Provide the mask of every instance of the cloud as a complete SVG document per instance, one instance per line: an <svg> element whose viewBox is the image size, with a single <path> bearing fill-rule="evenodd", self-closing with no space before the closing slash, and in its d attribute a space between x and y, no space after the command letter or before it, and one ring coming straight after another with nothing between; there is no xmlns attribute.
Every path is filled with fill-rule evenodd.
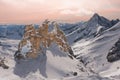
<svg viewBox="0 0 120 80"><path fill-rule="evenodd" d="M81 8L83 9L74 9L76 10L72 9L68 9L62 10L59 12L64 15L68 15L71 14L69 15L80 16L91 15L95 12L93 12L89 10L85 9Z"/></svg>
<svg viewBox="0 0 120 80"><path fill-rule="evenodd" d="M7 23L14 22L25 23L25 21L28 22L38 22L42 21L42 20L47 18L51 19L55 19L69 21L75 21L86 20L95 13L99 13L104 16L107 16L109 18L115 18L120 17L119 12L120 14L120 0L103 0L105 1L99 0L0 0L0 22L9 22Z"/></svg>

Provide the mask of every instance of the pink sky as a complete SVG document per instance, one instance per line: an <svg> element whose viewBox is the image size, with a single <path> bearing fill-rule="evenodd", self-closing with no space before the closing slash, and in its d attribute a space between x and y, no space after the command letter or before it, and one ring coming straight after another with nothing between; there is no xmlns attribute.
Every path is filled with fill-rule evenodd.
<svg viewBox="0 0 120 80"><path fill-rule="evenodd" d="M45 20L45 19L61 21L70 22L74 22L87 20L95 13L97 13L110 19L119 18L120 18L120 0L0 0L0 23L3 24L7 23L10 24L24 24L35 23L39 23Z"/></svg>

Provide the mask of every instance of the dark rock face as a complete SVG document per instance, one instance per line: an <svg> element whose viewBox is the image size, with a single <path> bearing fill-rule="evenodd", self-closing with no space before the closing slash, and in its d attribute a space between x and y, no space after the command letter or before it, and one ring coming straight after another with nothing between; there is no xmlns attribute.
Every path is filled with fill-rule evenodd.
<svg viewBox="0 0 120 80"><path fill-rule="evenodd" d="M111 24L114 25L120 21L119 19L115 19L117 20L111 20Z"/></svg>
<svg viewBox="0 0 120 80"><path fill-rule="evenodd" d="M107 56L108 63L109 62L113 62L119 60L120 60L120 37L119 39L110 50Z"/></svg>
<svg viewBox="0 0 120 80"><path fill-rule="evenodd" d="M9 66L5 64L5 60L6 62L5 58L1 59L3 58L0 58L0 67L2 67L4 69L8 69L9 67Z"/></svg>
<svg viewBox="0 0 120 80"><path fill-rule="evenodd" d="M73 75L76 76L77 76L77 72L73 72Z"/></svg>
<svg viewBox="0 0 120 80"><path fill-rule="evenodd" d="M20 55L20 51L19 50L15 52L14 57L15 60L25 59L25 58L21 53Z"/></svg>

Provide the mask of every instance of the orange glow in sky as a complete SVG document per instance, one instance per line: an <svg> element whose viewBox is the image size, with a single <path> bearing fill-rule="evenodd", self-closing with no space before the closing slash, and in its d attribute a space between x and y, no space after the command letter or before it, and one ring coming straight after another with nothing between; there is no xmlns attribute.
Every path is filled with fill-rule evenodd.
<svg viewBox="0 0 120 80"><path fill-rule="evenodd" d="M22 24L35 23L39 23L45 20L45 19L61 21L70 22L74 22L87 20L95 13L97 13L110 19L119 18L120 18L120 0L0 0L0 23L3 24L7 23L10 24Z"/></svg>

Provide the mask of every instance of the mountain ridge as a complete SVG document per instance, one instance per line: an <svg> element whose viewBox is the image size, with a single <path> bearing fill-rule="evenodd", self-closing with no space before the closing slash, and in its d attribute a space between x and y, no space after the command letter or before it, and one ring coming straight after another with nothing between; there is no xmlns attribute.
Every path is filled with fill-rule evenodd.
<svg viewBox="0 0 120 80"><path fill-rule="evenodd" d="M4 69L0 67L0 71L1 75L0 74L0 79L13 80L56 80L81 80L79 79L86 80L110 80L114 79L117 80L116 76L118 77L120 76L120 72L119 65L120 61L114 63L110 63L108 62L106 57L108 53L108 52L115 43L120 37L120 22L117 23L113 26L112 27L107 24L111 20L107 20L97 14L96 14L89 20L90 21L73 24L65 24L64 27L62 26L59 27L66 33L66 36L71 47L74 52L76 58L70 59L64 52L59 49L57 45L53 43L47 48L43 49L43 53L40 54L36 59L22 60L18 61L18 62L14 60L14 54L16 50L17 52L18 45L24 33L24 25L19 27L15 26L11 27L8 26L4 27L0 27L1 32L0 33L1 36L0 41L0 54L2 57L6 57L7 61L9 61L5 63L9 66L9 69L5 70Z"/></svg>

